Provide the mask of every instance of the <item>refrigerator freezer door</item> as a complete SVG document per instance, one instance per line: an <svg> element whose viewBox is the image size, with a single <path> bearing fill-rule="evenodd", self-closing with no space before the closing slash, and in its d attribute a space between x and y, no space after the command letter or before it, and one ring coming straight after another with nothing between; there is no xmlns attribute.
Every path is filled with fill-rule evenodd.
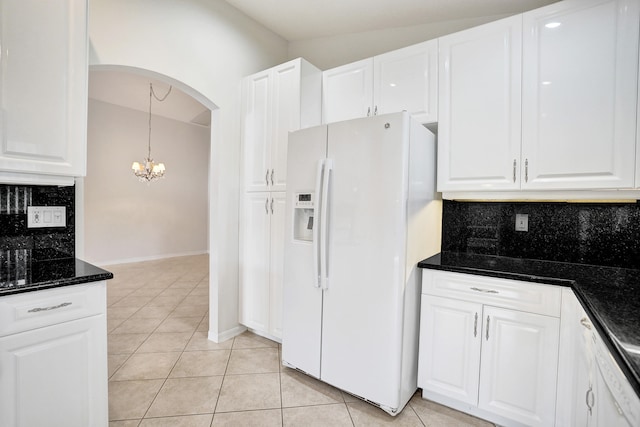
<svg viewBox="0 0 640 427"><path fill-rule="evenodd" d="M399 113L330 124L328 131L328 161L333 161L333 169L329 185L329 230L328 289L324 290L322 339L321 379L335 386L389 408L398 408L400 399L403 299L405 262L409 134L409 116Z"/></svg>
<svg viewBox="0 0 640 427"><path fill-rule="evenodd" d="M323 296L317 277L319 268L314 265L314 245L318 244L318 234L316 228L320 221L315 217L311 222L314 228L313 241L299 240L294 239L294 214L295 198L298 193L314 194L314 216L320 208L316 179L322 179L322 173L317 176L318 164L326 158L327 134L327 126L320 126L290 133L288 149L287 190L285 229L284 277L283 302L284 306L283 319L282 355L284 364L301 370L320 379L321 335L322 309Z"/></svg>

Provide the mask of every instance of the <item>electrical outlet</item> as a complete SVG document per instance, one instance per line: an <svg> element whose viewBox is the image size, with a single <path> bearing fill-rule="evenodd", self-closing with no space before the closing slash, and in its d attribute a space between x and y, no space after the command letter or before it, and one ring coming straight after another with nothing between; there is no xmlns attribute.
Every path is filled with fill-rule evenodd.
<svg viewBox="0 0 640 427"><path fill-rule="evenodd" d="M517 231L522 231L527 232L528 230L528 214L516 214L515 229Z"/></svg>
<svg viewBox="0 0 640 427"><path fill-rule="evenodd" d="M27 224L27 228L38 228L61 227L66 227L66 207L62 206L27 206L27 213L28 219Z"/></svg>

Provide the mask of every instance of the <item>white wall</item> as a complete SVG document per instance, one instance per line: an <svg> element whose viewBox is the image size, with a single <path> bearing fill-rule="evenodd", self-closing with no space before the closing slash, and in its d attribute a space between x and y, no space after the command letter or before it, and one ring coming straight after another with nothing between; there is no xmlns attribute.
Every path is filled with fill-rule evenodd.
<svg viewBox="0 0 640 427"><path fill-rule="evenodd" d="M148 117L146 113L91 99L88 106L88 134L87 175L84 181L85 241L85 260L101 265L204 253L208 251L208 176L210 129L154 115L152 119L152 159L165 163L167 171L164 179L148 184L139 182L130 169L132 161L142 162L147 155Z"/></svg>
<svg viewBox="0 0 640 427"><path fill-rule="evenodd" d="M154 71L184 84L180 89L212 108L217 107L212 113L209 208L211 216L210 241L210 339L222 340L242 330L238 324L238 204L240 121L240 83L242 77L285 61L287 53L287 42L221 0L91 0L89 14L90 66L126 66Z"/></svg>
<svg viewBox="0 0 640 427"><path fill-rule="evenodd" d="M320 69L325 70L417 43L432 39L448 34L502 18L508 15L498 15L428 24L357 33L290 42L288 53L289 59L303 57Z"/></svg>

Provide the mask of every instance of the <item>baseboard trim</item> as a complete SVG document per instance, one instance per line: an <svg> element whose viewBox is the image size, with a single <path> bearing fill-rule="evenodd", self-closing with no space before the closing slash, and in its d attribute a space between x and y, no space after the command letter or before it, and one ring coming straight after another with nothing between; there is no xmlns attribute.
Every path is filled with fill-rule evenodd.
<svg viewBox="0 0 640 427"><path fill-rule="evenodd" d="M90 259L86 259L86 261L94 265L101 267L105 267L113 265L134 263L139 262L152 261L164 259L207 254L209 253L207 249L202 251L190 251L178 253L168 254L162 254L143 257L129 258L116 260L102 261L94 261Z"/></svg>
<svg viewBox="0 0 640 427"><path fill-rule="evenodd" d="M219 333L215 333L214 331L208 331L208 339L214 342L219 343L226 341L239 335L247 330L246 326L238 325L235 327Z"/></svg>

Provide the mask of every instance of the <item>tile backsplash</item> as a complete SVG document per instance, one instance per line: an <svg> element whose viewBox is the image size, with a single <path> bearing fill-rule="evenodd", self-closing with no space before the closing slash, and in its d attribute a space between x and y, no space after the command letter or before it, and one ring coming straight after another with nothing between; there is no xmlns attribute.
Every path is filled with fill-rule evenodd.
<svg viewBox="0 0 640 427"><path fill-rule="evenodd" d="M640 203L561 203L523 202L462 202L445 200L443 204L443 226L442 251L449 251L482 254L610 266L640 269ZM528 214L528 231L515 231L516 214Z"/></svg>
<svg viewBox="0 0 640 427"><path fill-rule="evenodd" d="M0 252L5 252L23 250L35 250L42 254L47 253L46 257L75 256L75 187L71 186L60 187L51 186L8 185L0 184ZM27 206L66 206L66 226L53 228L27 228Z"/></svg>

